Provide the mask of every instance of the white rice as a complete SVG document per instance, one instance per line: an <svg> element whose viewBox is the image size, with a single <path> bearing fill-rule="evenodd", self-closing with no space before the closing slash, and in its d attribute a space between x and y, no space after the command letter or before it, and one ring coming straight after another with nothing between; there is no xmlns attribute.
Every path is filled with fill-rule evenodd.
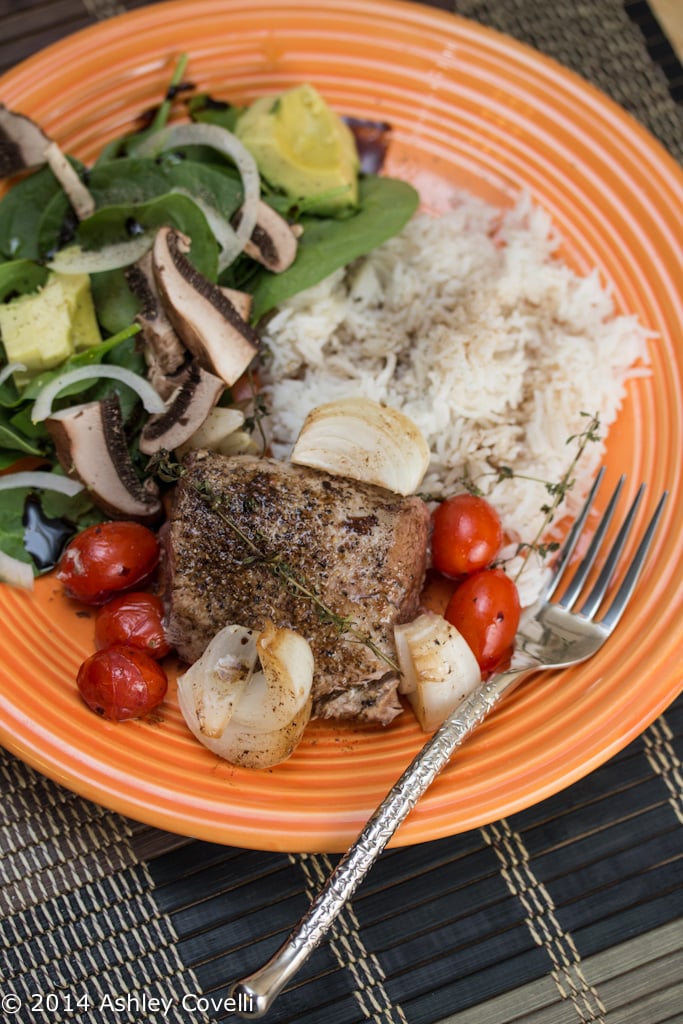
<svg viewBox="0 0 683 1024"><path fill-rule="evenodd" d="M269 323L264 338L269 350L265 379L274 455L286 459L309 410L322 403L342 396L363 395L403 410L421 428L433 457L421 490L440 497L463 489L463 477L474 481L497 507L508 533L530 544L543 523L542 507L551 500L545 484L561 481L578 449L567 439L586 430L589 420L584 414L599 414L603 439L622 402L627 378L647 365L647 333L634 316L615 316L612 298L596 272L581 278L555 256L560 242L548 215L522 194L513 209L503 211L470 196L457 195L452 209L439 217L417 214L402 233L367 256L284 304ZM604 442L589 443L564 510L572 511L580 502L603 457ZM532 599L539 584L539 573L526 571L523 604ZM499 482L492 466L510 466L515 476Z"/></svg>

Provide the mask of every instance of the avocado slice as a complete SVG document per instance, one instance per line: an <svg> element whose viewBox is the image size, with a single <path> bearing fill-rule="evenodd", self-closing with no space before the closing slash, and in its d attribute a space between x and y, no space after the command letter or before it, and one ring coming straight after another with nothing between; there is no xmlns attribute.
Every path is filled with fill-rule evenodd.
<svg viewBox="0 0 683 1024"><path fill-rule="evenodd" d="M273 187L295 200L320 197L313 212L331 216L350 211L357 206L359 161L355 140L350 129L329 106L313 86L304 83L276 96L258 98L240 117L235 125L235 133L255 159L262 177Z"/></svg>
<svg viewBox="0 0 683 1024"><path fill-rule="evenodd" d="M0 333L8 362L22 363L27 369L14 375L16 383L21 386L37 373L56 367L75 352L100 342L101 338L91 294L89 277L85 274L68 275L54 272L48 276L46 284L38 291L18 297L0 306Z"/></svg>

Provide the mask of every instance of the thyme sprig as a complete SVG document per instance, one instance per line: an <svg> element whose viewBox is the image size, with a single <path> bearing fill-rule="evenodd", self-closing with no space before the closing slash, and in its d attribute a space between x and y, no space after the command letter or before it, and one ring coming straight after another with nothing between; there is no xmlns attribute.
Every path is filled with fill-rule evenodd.
<svg viewBox="0 0 683 1024"><path fill-rule="evenodd" d="M600 440L600 422L598 413L581 412L580 415L589 420L584 430L568 437L566 442L567 446L576 442L576 451L567 469L558 482L544 482L545 489L552 500L540 507L545 516L533 540L527 543L522 542L518 546L516 554L536 552L542 559L560 547L558 542L544 542L543 538L554 519L557 511L576 482L576 469L588 444ZM526 566L526 560L520 567L515 577L516 582Z"/></svg>
<svg viewBox="0 0 683 1024"><path fill-rule="evenodd" d="M261 546L266 538L257 530L255 537L250 537L222 507L224 498L214 492L206 482L194 486L195 491L219 518L242 542L249 553L242 561L243 566L262 565L295 596L310 600L321 623L332 625L339 636L352 637L348 642L356 642L365 646L378 658L383 661L394 671L400 674L400 667L387 653L382 650L370 635L359 629L352 617L339 614L327 604L310 582L294 570L281 552L270 554ZM178 481L185 475L185 468L173 459L167 451L162 451L153 457L148 468L166 483Z"/></svg>
<svg viewBox="0 0 683 1024"><path fill-rule="evenodd" d="M589 421L583 430L571 435L565 440L567 445L576 444L576 451L567 469L559 481L551 482L536 476L519 472L509 465L488 463L492 468L474 478L467 472L457 480L459 484L472 495L484 496L484 492L478 483L481 478L495 476L495 483L514 478L543 485L551 500L541 505L540 510L544 516L533 540L519 543L514 555L537 553L540 558L544 559L559 548L559 542L544 540L544 536L555 517L557 511L576 482L576 469L588 444L601 440L599 413L580 412L580 415ZM516 583L529 561L525 559L514 577ZM425 501L444 500L431 495L421 495Z"/></svg>
<svg viewBox="0 0 683 1024"><path fill-rule="evenodd" d="M251 433L257 432L260 438L261 446L261 454L264 455L268 447L268 440L265 432L263 420L268 416L269 412L265 396L260 391L255 381L252 366L247 369L247 377L252 400L252 411L251 415L245 419L244 428Z"/></svg>

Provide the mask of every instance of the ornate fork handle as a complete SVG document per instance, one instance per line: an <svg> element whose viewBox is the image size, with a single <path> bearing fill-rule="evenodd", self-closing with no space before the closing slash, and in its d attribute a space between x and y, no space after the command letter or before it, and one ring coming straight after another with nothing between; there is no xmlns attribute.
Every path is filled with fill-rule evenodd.
<svg viewBox="0 0 683 1024"><path fill-rule="evenodd" d="M260 969L233 985L231 993L243 1017L258 1018L265 1014L272 1002L323 939L334 921L403 821L448 762L454 752L508 692L539 665L528 663L522 667L513 666L507 671L492 677L471 694L453 713L419 752L370 818L354 844L344 856L307 912L275 955Z"/></svg>

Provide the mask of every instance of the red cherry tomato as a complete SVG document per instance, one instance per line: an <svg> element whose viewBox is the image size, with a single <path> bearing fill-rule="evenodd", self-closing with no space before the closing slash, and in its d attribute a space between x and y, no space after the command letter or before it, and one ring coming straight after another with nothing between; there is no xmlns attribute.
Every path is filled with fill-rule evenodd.
<svg viewBox="0 0 683 1024"><path fill-rule="evenodd" d="M497 512L485 499L468 493L463 493L451 497L442 502L435 510L432 518L433 526L431 542L432 548L432 565L441 573L454 577L471 574L489 566L500 550L503 539L502 526Z"/></svg>
<svg viewBox="0 0 683 1024"><path fill-rule="evenodd" d="M159 705L165 696L168 683L166 674L159 664L141 650L125 645L114 645L92 654L80 667L77 678L77 685L81 697L90 708L104 718L119 721L143 716Z"/></svg>
<svg viewBox="0 0 683 1024"><path fill-rule="evenodd" d="M77 535L66 548L60 560L57 573L67 595L87 604L102 605L114 595L141 585L148 579L158 564L160 552L158 540L152 531L139 523L124 521L112 521L90 526Z"/></svg>
<svg viewBox="0 0 683 1024"><path fill-rule="evenodd" d="M161 599L155 595L143 592L132 592L113 598L98 611L95 624L95 644L100 649L117 644L126 644L142 650L154 659L163 658L171 649L171 645L167 642L163 625L164 609Z"/></svg>
<svg viewBox="0 0 683 1024"><path fill-rule="evenodd" d="M482 674L490 673L511 653L520 618L520 602L516 586L512 579L501 569L485 569L466 578L455 590L446 609L445 617L463 636L477 658Z"/></svg>

